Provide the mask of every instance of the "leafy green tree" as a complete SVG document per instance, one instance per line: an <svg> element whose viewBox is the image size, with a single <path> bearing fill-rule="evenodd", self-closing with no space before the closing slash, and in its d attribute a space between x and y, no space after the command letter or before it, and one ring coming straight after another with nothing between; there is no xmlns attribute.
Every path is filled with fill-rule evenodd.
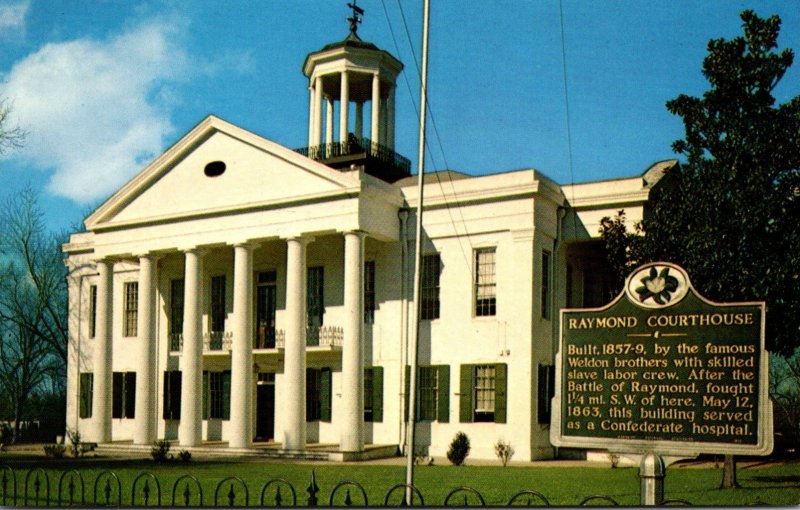
<svg viewBox="0 0 800 510"><path fill-rule="evenodd" d="M624 216L602 220L602 234L619 278L625 263L665 260L677 263L687 270L696 288L707 297L718 302L763 300L767 303L766 340L768 350L788 356L800 345L800 177L800 95L778 106L773 93L795 58L791 49L776 50L781 21L778 15L763 19L750 10L742 11L743 35L730 40L712 39L702 68L711 88L701 97L682 95L666 103L668 111L683 118L685 137L673 143L673 151L686 157L685 163L671 168L651 193L650 212L632 233L625 228ZM736 487L736 471L733 456L726 456L722 487Z"/></svg>
<svg viewBox="0 0 800 510"><path fill-rule="evenodd" d="M681 95L667 102L667 109L683 119L686 137L673 143L673 149L687 158L685 163L672 167L651 193L650 212L632 233L625 228L624 217L604 218L602 232L621 285L625 275L620 268L655 260L674 261L687 270L697 290L714 301L766 300L767 306L767 349L789 356L800 343L800 173L800 96L778 106L772 93L793 62L793 50L776 51L781 18L774 16L764 19L749 10L742 13L744 35L729 40L711 39L702 69L711 86L702 98Z"/></svg>

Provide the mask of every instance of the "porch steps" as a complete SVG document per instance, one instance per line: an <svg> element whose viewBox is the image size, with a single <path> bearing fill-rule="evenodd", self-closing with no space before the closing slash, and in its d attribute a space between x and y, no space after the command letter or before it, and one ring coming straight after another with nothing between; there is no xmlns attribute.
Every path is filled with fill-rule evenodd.
<svg viewBox="0 0 800 510"><path fill-rule="evenodd" d="M308 444L305 450L288 450L282 449L280 443L270 443L247 448L229 448L227 442L221 441L208 441L199 446L191 447L182 447L175 441L171 441L171 454L175 456L182 450L186 450L194 454L199 454L232 457L240 456L282 460L319 461L342 462L364 461L397 456L399 450L397 445L366 445L363 452L339 452L337 444L322 444L318 443ZM117 455L127 454L148 455L152 447L148 445L135 445L130 441L114 441L116 442L98 444L95 451L102 454Z"/></svg>

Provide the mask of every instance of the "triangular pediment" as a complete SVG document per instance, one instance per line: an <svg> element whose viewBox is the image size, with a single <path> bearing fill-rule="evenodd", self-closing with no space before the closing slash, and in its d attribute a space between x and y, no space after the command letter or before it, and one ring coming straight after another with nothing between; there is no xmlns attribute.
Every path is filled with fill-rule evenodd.
<svg viewBox="0 0 800 510"><path fill-rule="evenodd" d="M86 225L89 230L174 220L262 207L273 207L310 200L322 200L358 190L360 184L358 173L344 173L325 166L287 148L215 117L209 116L119 190L86 219ZM216 163L206 171L208 163Z"/></svg>

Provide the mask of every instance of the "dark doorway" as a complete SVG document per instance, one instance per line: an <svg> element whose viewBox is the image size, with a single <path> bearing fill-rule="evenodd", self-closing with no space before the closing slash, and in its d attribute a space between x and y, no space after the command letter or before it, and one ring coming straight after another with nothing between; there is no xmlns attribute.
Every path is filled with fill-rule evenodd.
<svg viewBox="0 0 800 510"><path fill-rule="evenodd" d="M274 441L274 435L275 397L274 373L259 373L257 385L256 420L255 441Z"/></svg>

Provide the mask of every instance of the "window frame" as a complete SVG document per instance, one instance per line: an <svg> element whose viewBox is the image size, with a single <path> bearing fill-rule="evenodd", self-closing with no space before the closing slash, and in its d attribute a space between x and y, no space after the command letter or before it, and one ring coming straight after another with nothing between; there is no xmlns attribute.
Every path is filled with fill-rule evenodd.
<svg viewBox="0 0 800 510"><path fill-rule="evenodd" d="M551 280L551 275L552 255L551 251L544 249L541 253L541 318L545 320L550 320L551 318L550 308Z"/></svg>
<svg viewBox="0 0 800 510"><path fill-rule="evenodd" d="M497 293L497 247L494 246L474 248L473 289L473 313L475 317L493 317L497 315L496 309ZM482 255L488 255L491 254L490 261L486 261L482 260ZM490 281L486 281L487 276ZM487 297L480 297L483 295Z"/></svg>
<svg viewBox="0 0 800 510"><path fill-rule="evenodd" d="M124 298L123 309L123 337L138 337L138 281L126 281L123 287Z"/></svg>
<svg viewBox="0 0 800 510"><path fill-rule="evenodd" d="M97 307L97 285L89 285L89 338L96 338L96 329Z"/></svg>
<svg viewBox="0 0 800 510"><path fill-rule="evenodd" d="M93 372L81 372L79 378L79 418L83 419L92 418L93 402Z"/></svg>
<svg viewBox="0 0 800 510"><path fill-rule="evenodd" d="M227 316L226 303L227 295L227 280L225 274L211 276L209 312L209 333L224 333L225 329L225 324Z"/></svg>
<svg viewBox="0 0 800 510"><path fill-rule="evenodd" d="M418 307L420 320L435 320L440 318L441 308L440 298L442 265L441 254L437 253L425 254L422 257L421 266L420 289L420 302Z"/></svg>
<svg viewBox="0 0 800 510"><path fill-rule="evenodd" d="M131 419L135 418L135 414L136 372L129 371L125 372L112 372L112 418L117 419Z"/></svg>

